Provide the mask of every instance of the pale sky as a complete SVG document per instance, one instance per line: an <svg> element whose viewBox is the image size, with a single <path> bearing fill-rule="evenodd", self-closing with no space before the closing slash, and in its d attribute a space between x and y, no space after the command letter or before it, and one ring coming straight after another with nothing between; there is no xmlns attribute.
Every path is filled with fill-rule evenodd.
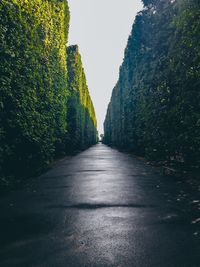
<svg viewBox="0 0 200 267"><path fill-rule="evenodd" d="M119 74L119 68L123 60L124 52L136 13L142 9L142 4L140 0L68 0L70 8L71 16L69 38L69 44L77 44L81 54L90 93L95 108L98 124L99 133L103 133L103 124L105 117L108 104L111 96L112 90L118 80Z"/></svg>

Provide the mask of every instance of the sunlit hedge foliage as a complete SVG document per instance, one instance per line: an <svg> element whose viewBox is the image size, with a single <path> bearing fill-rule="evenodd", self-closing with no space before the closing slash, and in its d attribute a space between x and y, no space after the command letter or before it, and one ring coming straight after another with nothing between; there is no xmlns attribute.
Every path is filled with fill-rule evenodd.
<svg viewBox="0 0 200 267"><path fill-rule="evenodd" d="M67 64L67 54L66 49L68 37L69 19L69 12L67 0L1 0L0 5L0 119L0 175L9 180L13 177L22 178L36 173L43 169L55 156L60 154L69 150L66 145L68 136L68 124L72 119L67 115L69 91L68 87Z"/></svg>
<svg viewBox="0 0 200 267"><path fill-rule="evenodd" d="M124 61L120 69L120 76L116 86L113 91L104 126L105 130L105 137L104 142L109 144L128 149L154 160L163 161L172 161L173 160L188 166L200 166L200 54L200 25L199 21L200 15L200 2L196 0L144 0L145 9L137 15L126 49Z"/></svg>
<svg viewBox="0 0 200 267"><path fill-rule="evenodd" d="M67 49L68 59L67 59L69 87L70 96L68 99L68 103L69 111L68 109L69 132L69 137L68 147L71 147L72 150L76 149L85 148L97 142L96 119L94 108L89 93L86 81L86 79L80 55L77 46L72 46ZM71 117L74 120L70 120Z"/></svg>

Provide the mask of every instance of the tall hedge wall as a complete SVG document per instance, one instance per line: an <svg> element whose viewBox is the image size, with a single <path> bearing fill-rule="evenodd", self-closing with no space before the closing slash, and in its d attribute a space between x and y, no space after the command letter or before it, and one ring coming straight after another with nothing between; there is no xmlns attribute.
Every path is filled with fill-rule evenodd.
<svg viewBox="0 0 200 267"><path fill-rule="evenodd" d="M0 5L0 119L0 177L6 181L12 181L12 179L21 178L32 175L42 170L57 155L63 152L69 152L69 147L65 145L68 141L68 127L72 120L67 114L68 110L69 96L67 65L67 55L66 48L68 39L69 17L70 17L67 0L1 0Z"/></svg>
<svg viewBox="0 0 200 267"><path fill-rule="evenodd" d="M69 131L68 139L69 139L68 145L72 150L76 149L83 149L97 142L97 134L96 125L97 127L96 117L93 105L91 98L89 94L88 88L80 54L77 45L68 47L67 52L68 56L67 60L68 72L68 76L69 90L70 96L68 99L68 105L69 109L68 111ZM74 120L70 120L71 117Z"/></svg>
<svg viewBox="0 0 200 267"><path fill-rule="evenodd" d="M196 0L144 0L144 9L137 15L125 52L124 61L120 69L119 79L113 91L112 97L109 105L104 125L105 131L105 135L104 142L119 147L129 149L139 154L144 155L150 159L158 161L166 161L175 163L190 167L200 167L200 59L200 25L199 21L200 13L200 2Z"/></svg>

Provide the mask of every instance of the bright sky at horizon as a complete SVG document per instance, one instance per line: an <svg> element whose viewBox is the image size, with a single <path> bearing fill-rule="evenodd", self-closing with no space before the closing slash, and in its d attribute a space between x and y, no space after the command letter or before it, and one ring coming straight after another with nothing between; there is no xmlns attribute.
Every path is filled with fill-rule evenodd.
<svg viewBox="0 0 200 267"><path fill-rule="evenodd" d="M124 55L124 52L136 13L142 9L142 4L140 0L68 0L71 14L69 37L69 45L76 44L78 45L81 54L90 93L95 108L98 124L99 133L103 133L103 122L105 117L108 104L109 103L112 91L119 77L119 68L122 63Z"/></svg>

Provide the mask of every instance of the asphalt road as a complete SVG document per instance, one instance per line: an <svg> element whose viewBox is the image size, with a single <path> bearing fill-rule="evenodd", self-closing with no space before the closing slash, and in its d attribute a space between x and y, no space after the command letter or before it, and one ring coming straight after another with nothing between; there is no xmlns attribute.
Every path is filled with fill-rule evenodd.
<svg viewBox="0 0 200 267"><path fill-rule="evenodd" d="M161 176L143 161L131 155L123 153L103 145L99 144L71 158L66 158L58 162L56 166L45 174L28 183L26 186L0 198L0 266L27 267L31 266L66 267L96 267L100 266L111 267L195 267L200 266L200 199L198 186L191 181L184 181L180 179Z"/></svg>

